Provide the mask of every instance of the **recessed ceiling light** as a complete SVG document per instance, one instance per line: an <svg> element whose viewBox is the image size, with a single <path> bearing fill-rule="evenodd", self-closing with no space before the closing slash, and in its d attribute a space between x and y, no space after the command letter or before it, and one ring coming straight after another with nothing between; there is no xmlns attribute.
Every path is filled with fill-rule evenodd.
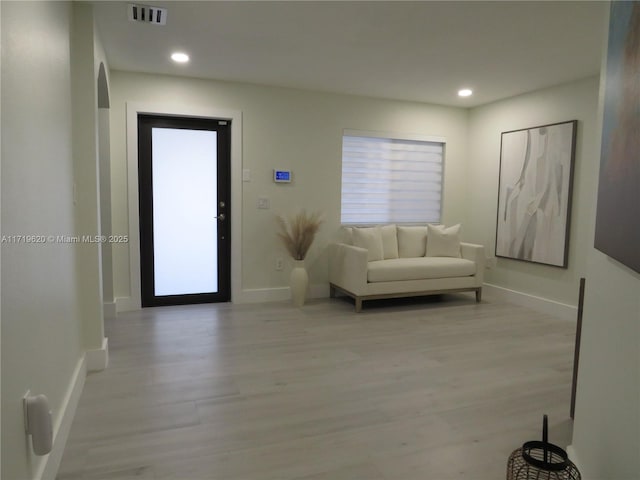
<svg viewBox="0 0 640 480"><path fill-rule="evenodd" d="M175 62L180 63L185 63L189 61L189 57L187 54L180 52L176 52L171 55L171 59Z"/></svg>
<svg viewBox="0 0 640 480"><path fill-rule="evenodd" d="M462 89L458 91L458 96L462 97L466 97L471 96L473 92L472 91L471 89Z"/></svg>

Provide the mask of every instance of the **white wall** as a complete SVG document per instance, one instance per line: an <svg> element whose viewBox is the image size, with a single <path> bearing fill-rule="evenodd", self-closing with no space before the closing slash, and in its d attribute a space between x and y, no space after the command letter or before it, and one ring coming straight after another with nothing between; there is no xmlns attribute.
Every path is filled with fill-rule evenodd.
<svg viewBox="0 0 640 480"><path fill-rule="evenodd" d="M568 450L579 466L585 480L630 480L639 478L640 463L640 274L611 259L592 247L595 229L595 218L593 215L587 238L586 290L583 321L580 364L577 387L575 419L572 443ZM598 125L594 149L600 156L605 76L603 68L599 99ZM599 160L594 167L594 176L599 172ZM637 215L637 206L630 206L633 213ZM603 67L607 59L603 54ZM608 26L608 15L604 16Z"/></svg>
<svg viewBox="0 0 640 480"><path fill-rule="evenodd" d="M282 272L275 271L275 260L277 256L288 257L275 236L274 214L292 213L298 208L323 211L326 218L307 260L311 283L327 289L327 269L326 246L330 239L335 238L339 229L341 178L341 142L343 129L352 129L412 133L441 136L447 138L446 176L443 220L447 223L465 222L466 190L459 186L466 184L466 165L467 111L460 109L413 103L232 83L111 71L111 101L112 218L114 234L128 234L127 200L127 176L125 102L166 103L196 107L241 110L243 125L243 168L251 169L252 181L239 183L231 188L242 189L242 286L243 290L260 289L273 289L288 286L288 267ZM130 296L128 246L113 244L115 297ZM272 180L272 168L288 168L293 170L294 183L290 185L275 185ZM271 210L257 210L256 205L259 196L267 196L271 202Z"/></svg>
<svg viewBox="0 0 640 480"><path fill-rule="evenodd" d="M486 245L488 255L493 256L495 251L496 219L501 132L577 119L578 123L568 267L564 269L502 258L498 258L496 267L486 272L485 281L490 284L565 304L576 306L579 280L586 272L586 256L593 243L590 228L595 209L596 165L599 157L596 146L597 126L598 77L538 91L476 108L470 111L470 128L468 173L469 185L467 233L471 240Z"/></svg>
<svg viewBox="0 0 640 480"><path fill-rule="evenodd" d="M104 69L106 80L102 87L98 85L98 104L102 100L105 105L99 105L97 122L99 169L100 211L100 233L108 237L111 233L111 185L110 178L111 174L110 159L110 136L109 132L110 124L110 110L106 104L109 96L110 72L109 66L100 36L94 23L94 72L97 79L102 64ZM111 243L107 242L100 245L101 249L103 301L105 305L105 316L112 316L116 313L113 295L113 275Z"/></svg>
<svg viewBox="0 0 640 480"><path fill-rule="evenodd" d="M0 373L2 370L2 351L1 347L2 343L1 327L2 323L1 316L2 318L1 306L0 308ZM0 480L2 476L2 436L0 430ZM2 32L2 7L0 4L0 39ZM2 176L0 167L0 213L2 204L1 200L2 184L1 180ZM0 93L2 90L2 64L0 61ZM1 220L2 215L0 215L0 235L3 230ZM0 427L2 424L2 408L0 408ZM0 400L2 397L2 386L0 380ZM0 127L0 146L2 143L2 133ZM2 295L1 286L1 274L0 277L0 300ZM0 148L0 166L1 164L2 153ZM1 108L0 111L0 126L2 123L1 116ZM0 253L0 272L1 268L1 251ZM1 103L1 97L0 99L0 105ZM0 304L1 305L1 299Z"/></svg>
<svg viewBox="0 0 640 480"><path fill-rule="evenodd" d="M73 234L75 230L75 214L73 204L73 163L70 52L71 7L65 3L38 3L2 2L2 92L2 235L35 234L50 235ZM62 413L66 395L82 354L75 248L71 245L49 243L34 245L3 243L2 248L2 479L31 479L42 466L42 458L31 455L24 432L22 397L27 390L48 395L57 423Z"/></svg>
<svg viewBox="0 0 640 480"><path fill-rule="evenodd" d="M65 243L56 237L98 234L96 70L94 74L94 36L92 7L88 4L64 2L2 2L2 92L2 235L38 235L45 243L32 244L3 242L2 247L2 460L2 477L9 479L53 479L60 461L87 370L104 368L106 361L106 342L103 338L99 249L95 243ZM24 427L22 398L28 389L33 394L47 394L53 414L53 449L49 455L40 457L33 455Z"/></svg>
<svg viewBox="0 0 640 480"><path fill-rule="evenodd" d="M586 290L574 429L570 451L580 467L585 480L637 480L640 470L640 275L634 272L592 248L588 256Z"/></svg>
<svg viewBox="0 0 640 480"><path fill-rule="evenodd" d="M71 52L73 121L75 196L76 229L81 235L96 236L100 235L99 212L99 169L97 155L98 150L97 113L97 71L95 67L93 11L92 6L82 3L75 3L73 11L72 46ZM83 319L83 342L88 348L98 350L102 348L104 335L102 296L101 243L82 242L77 245L77 261L78 277L81 278L80 312Z"/></svg>

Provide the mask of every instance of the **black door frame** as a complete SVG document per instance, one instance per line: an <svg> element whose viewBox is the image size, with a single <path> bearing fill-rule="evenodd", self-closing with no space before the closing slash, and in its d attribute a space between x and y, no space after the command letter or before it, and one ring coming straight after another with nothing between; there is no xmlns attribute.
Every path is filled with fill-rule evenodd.
<svg viewBox="0 0 640 480"><path fill-rule="evenodd" d="M231 121L227 119L192 117L170 115L137 113L138 129L138 169L140 260L141 299L142 307L222 302L230 301L231 294L231 135ZM151 133L153 127L217 131L217 184L218 200L217 215L224 214L224 221L218 221L218 292L214 293L186 294L162 296L155 296L154 281L153 209L152 172L152 154ZM224 201L224 208L219 203Z"/></svg>

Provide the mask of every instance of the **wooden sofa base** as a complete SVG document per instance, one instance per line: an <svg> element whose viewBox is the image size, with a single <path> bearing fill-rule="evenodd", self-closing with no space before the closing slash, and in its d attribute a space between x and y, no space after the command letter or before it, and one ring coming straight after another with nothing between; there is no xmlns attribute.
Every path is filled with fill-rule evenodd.
<svg viewBox="0 0 640 480"><path fill-rule="evenodd" d="M330 297L335 299L337 291L355 300L355 310L357 314L362 311L362 302L368 300L372 300L394 298L400 298L450 293L473 291L475 290L476 302L481 302L482 294L482 287L476 287L455 289L435 290L396 293L359 296L352 293L334 284L330 283Z"/></svg>

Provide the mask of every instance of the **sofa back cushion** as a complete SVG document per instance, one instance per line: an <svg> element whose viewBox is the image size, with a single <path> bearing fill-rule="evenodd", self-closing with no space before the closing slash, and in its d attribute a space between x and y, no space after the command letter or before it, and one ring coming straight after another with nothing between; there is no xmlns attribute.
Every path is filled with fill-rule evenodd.
<svg viewBox="0 0 640 480"><path fill-rule="evenodd" d="M389 225L381 226L380 229L382 237L383 253L383 259L395 259L399 257L398 250L397 229L395 224Z"/></svg>
<svg viewBox="0 0 640 480"><path fill-rule="evenodd" d="M408 258L423 257L425 256L427 240L427 226L397 226L398 250L399 258Z"/></svg>
<svg viewBox="0 0 640 480"><path fill-rule="evenodd" d="M427 227L428 231L428 238L426 246L426 257L461 257L460 250L460 233L461 225L459 224L447 228L443 225L432 225L430 223Z"/></svg>
<svg viewBox="0 0 640 480"><path fill-rule="evenodd" d="M382 236L380 227L360 228L354 228L352 229L353 239L353 246L364 248L368 250L368 261L384 260Z"/></svg>

